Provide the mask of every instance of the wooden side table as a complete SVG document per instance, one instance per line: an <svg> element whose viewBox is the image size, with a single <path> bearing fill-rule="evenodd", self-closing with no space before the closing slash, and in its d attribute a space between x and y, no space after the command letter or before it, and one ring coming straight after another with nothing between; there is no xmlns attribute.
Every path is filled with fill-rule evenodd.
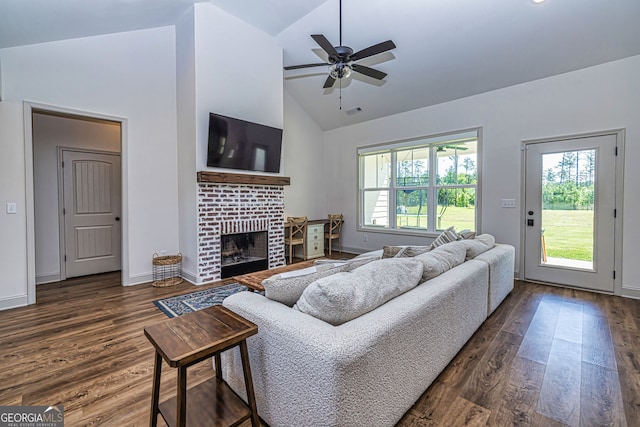
<svg viewBox="0 0 640 427"><path fill-rule="evenodd" d="M258 329L256 325L230 310L219 305L171 319L145 328L144 333L155 348L155 359L150 427L156 427L157 417L160 413L169 426L218 426L237 425L251 417L252 427L259 427L260 423L257 411L246 342L246 338L257 333ZM236 346L240 347L248 404L246 404L236 395L222 378L220 353ZM187 401L187 367L213 356L215 361L216 377L190 389ZM162 358L173 368L178 368L177 396L159 404L159 398Z"/></svg>

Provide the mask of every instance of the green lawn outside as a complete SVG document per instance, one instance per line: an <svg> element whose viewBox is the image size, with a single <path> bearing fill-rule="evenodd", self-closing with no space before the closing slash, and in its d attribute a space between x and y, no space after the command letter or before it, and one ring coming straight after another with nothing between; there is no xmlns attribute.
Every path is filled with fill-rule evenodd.
<svg viewBox="0 0 640 427"><path fill-rule="evenodd" d="M459 231L465 229L475 230L474 222L475 208L465 208L449 206L444 212L437 227L443 230L453 225ZM418 206L412 206L407 208L407 215L397 214L397 227L414 227L427 228L427 207L423 206L419 219L419 226L418 223ZM439 205L438 212L442 210Z"/></svg>
<svg viewBox="0 0 640 427"><path fill-rule="evenodd" d="M549 257L589 261L593 261L593 212L586 210L544 210L542 214L542 225L545 230L545 237L547 253ZM448 206L440 220L439 229L445 229L452 225L459 231L465 229L474 230L474 209ZM397 214L397 227L418 227L418 207L407 207L407 215ZM419 228L427 228L426 207L423 207L419 220Z"/></svg>
<svg viewBox="0 0 640 427"><path fill-rule="evenodd" d="M579 260L588 261L593 261L593 211L587 210L543 210L542 215L542 225L544 232L547 254L550 257Z"/></svg>

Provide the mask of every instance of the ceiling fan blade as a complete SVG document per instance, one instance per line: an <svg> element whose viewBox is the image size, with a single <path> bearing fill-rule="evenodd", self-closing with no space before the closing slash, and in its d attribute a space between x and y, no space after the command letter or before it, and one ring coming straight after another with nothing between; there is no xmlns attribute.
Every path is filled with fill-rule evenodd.
<svg viewBox="0 0 640 427"><path fill-rule="evenodd" d="M320 47L328 53L330 58L332 58L339 59L339 55L334 46L328 41L324 35L311 35L311 36L316 42Z"/></svg>
<svg viewBox="0 0 640 427"><path fill-rule="evenodd" d="M334 84L336 80L336 79L332 78L334 77L328 76L326 81L325 82L323 87L324 89L329 88L331 88Z"/></svg>
<svg viewBox="0 0 640 427"><path fill-rule="evenodd" d="M351 55L350 59L354 61L358 60L381 53L385 52L392 49L397 48L393 41L387 39L387 41L377 44L361 50Z"/></svg>
<svg viewBox="0 0 640 427"><path fill-rule="evenodd" d="M354 71L358 72L367 76L380 80L384 79L387 75L388 74L375 69L361 65L356 64L352 64L351 66L353 70Z"/></svg>
<svg viewBox="0 0 640 427"><path fill-rule="evenodd" d="M285 65L284 70L290 70L297 69L314 67L321 66L328 66L332 64L322 63L315 63L313 64L307 64L290 66L286 66Z"/></svg>

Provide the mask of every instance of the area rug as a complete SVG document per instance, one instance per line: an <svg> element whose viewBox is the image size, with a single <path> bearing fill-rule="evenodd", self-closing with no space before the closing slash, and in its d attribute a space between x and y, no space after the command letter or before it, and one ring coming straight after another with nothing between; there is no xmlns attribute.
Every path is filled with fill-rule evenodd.
<svg viewBox="0 0 640 427"><path fill-rule="evenodd" d="M247 290L247 287L236 283L232 283L224 286L209 289L169 298L154 301L154 304L169 317L175 317L212 306L221 304L226 297L238 292Z"/></svg>

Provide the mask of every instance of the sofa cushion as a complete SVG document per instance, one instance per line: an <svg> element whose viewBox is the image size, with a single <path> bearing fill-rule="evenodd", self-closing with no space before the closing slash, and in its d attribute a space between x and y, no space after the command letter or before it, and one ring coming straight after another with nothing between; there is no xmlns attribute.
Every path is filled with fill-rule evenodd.
<svg viewBox="0 0 640 427"><path fill-rule="evenodd" d="M431 247L433 249L439 246L455 241L463 239L455 230L455 226L451 226L444 231L432 242Z"/></svg>
<svg viewBox="0 0 640 427"><path fill-rule="evenodd" d="M426 281L438 276L443 273L451 269L465 261L466 249L462 242L456 241L436 247L431 251L419 255L414 258L422 263L423 269L422 281Z"/></svg>
<svg viewBox="0 0 640 427"><path fill-rule="evenodd" d="M471 239L464 240L460 242L466 247L466 260L472 259L481 254L494 247L495 243L495 238L490 234L483 234Z"/></svg>
<svg viewBox="0 0 640 427"><path fill-rule="evenodd" d="M341 272L317 280L306 288L293 308L336 326L358 317L374 309L395 297L413 288L419 283L422 276L422 264L414 258L389 258L371 262L350 272Z"/></svg>
<svg viewBox="0 0 640 427"><path fill-rule="evenodd" d="M298 300L305 289L312 283L318 279L343 271L345 264L321 264L301 270L285 273L277 274L262 281L262 284L265 289L265 296L270 299L291 306Z"/></svg>

